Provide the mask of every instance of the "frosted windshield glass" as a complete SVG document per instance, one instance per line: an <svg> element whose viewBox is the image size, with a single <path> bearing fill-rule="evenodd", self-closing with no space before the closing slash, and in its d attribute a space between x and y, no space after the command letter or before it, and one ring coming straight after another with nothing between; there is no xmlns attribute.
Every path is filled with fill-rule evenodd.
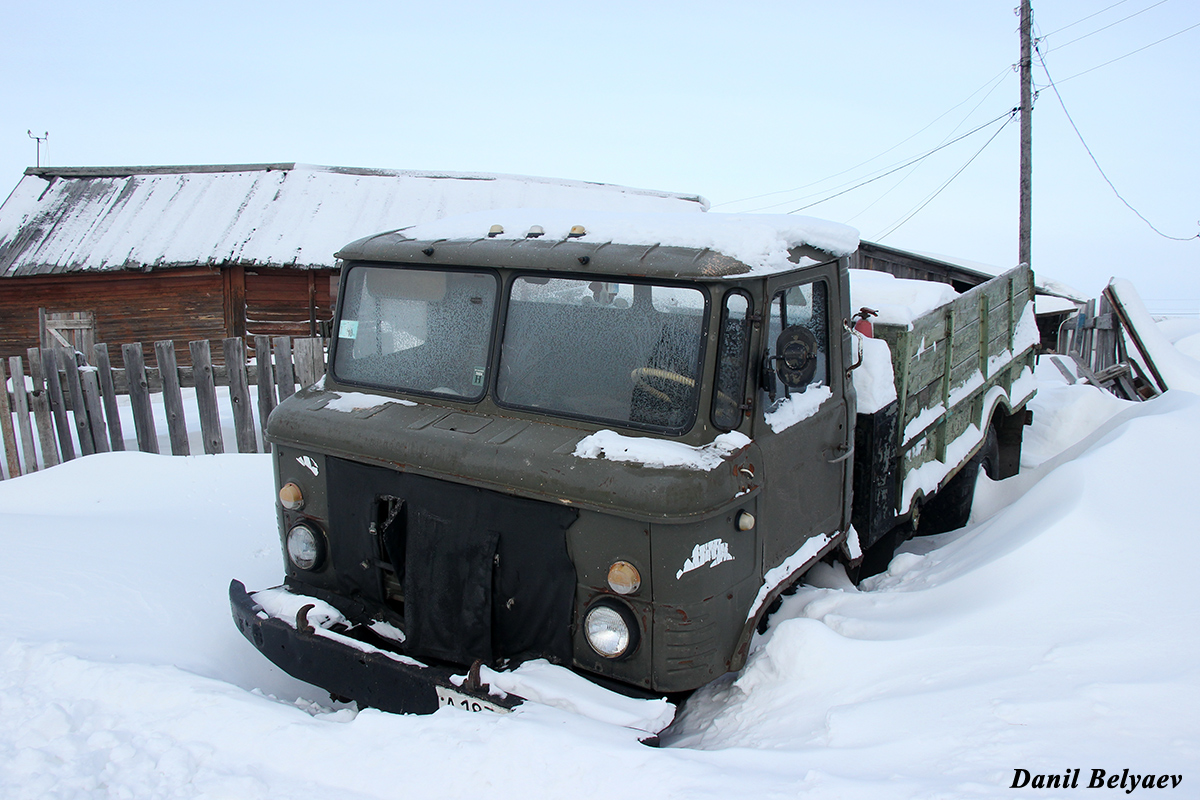
<svg viewBox="0 0 1200 800"><path fill-rule="evenodd" d="M705 293L698 288L526 276L515 279L509 301L498 374L497 400L503 404L672 432L687 430L695 419L707 304Z"/></svg>
<svg viewBox="0 0 1200 800"><path fill-rule="evenodd" d="M334 373L338 380L391 389L477 399L485 392L497 282L494 274L360 266L352 268L347 278L338 329Z"/></svg>

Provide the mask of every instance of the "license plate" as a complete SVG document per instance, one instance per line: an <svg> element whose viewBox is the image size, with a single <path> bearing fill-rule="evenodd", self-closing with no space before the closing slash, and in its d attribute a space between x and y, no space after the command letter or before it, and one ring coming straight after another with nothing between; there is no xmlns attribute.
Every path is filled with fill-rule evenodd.
<svg viewBox="0 0 1200 800"><path fill-rule="evenodd" d="M440 706L444 707L448 706L468 711L475 712L489 711L495 713L509 713L510 709L505 708L496 704L467 695L450 688L439 686L435 687Z"/></svg>

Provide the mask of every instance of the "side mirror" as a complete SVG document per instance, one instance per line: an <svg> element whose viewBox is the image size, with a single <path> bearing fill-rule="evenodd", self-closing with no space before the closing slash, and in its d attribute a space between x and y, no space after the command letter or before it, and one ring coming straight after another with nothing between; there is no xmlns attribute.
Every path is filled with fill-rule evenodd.
<svg viewBox="0 0 1200 800"><path fill-rule="evenodd" d="M781 382L789 389L800 389L808 385L814 377L817 365L818 345L816 338L806 327L794 325L783 330L776 342L775 370Z"/></svg>

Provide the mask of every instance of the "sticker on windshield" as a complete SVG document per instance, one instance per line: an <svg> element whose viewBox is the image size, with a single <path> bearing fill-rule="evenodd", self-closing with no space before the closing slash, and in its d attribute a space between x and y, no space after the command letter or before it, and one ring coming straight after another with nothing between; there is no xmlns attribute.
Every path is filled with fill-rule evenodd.
<svg viewBox="0 0 1200 800"><path fill-rule="evenodd" d="M354 320L342 320L339 329L339 338L353 340L357 338L358 321Z"/></svg>
<svg viewBox="0 0 1200 800"><path fill-rule="evenodd" d="M474 368L472 382L474 386L482 386L484 382L485 368Z"/></svg>
<svg viewBox="0 0 1200 800"><path fill-rule="evenodd" d="M716 539L706 543L695 545L691 555L685 562L682 569L676 572L677 580L687 573L706 565L713 567L721 563L734 560L727 543L720 539Z"/></svg>

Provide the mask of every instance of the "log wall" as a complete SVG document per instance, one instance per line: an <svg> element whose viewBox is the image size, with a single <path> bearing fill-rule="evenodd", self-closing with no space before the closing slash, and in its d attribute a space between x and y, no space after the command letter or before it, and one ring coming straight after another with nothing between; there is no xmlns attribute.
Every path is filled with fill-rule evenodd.
<svg viewBox="0 0 1200 800"><path fill-rule="evenodd" d="M0 357L24 356L28 348L40 346L38 308L53 312L93 311L96 329L93 341L143 342L145 359L153 360L153 341L170 339L186 341L260 335L304 337L318 335L318 322L332 318L330 283L334 270L309 271L278 269L255 272L236 265L223 269L202 267L171 269L142 273L118 272L78 272L0 279ZM190 365L190 354L186 348L177 354L181 365ZM224 355L218 348L212 354L214 363L223 363Z"/></svg>

